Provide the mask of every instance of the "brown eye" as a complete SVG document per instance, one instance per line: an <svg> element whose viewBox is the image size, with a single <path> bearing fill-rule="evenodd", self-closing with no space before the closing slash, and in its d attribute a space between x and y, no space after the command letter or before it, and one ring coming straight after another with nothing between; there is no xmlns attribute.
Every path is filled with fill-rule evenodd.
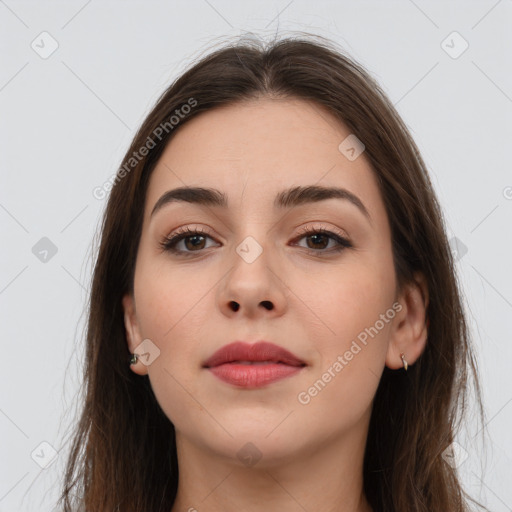
<svg viewBox="0 0 512 512"><path fill-rule="evenodd" d="M318 234L309 235L305 238L312 241L313 247L309 247L311 248L316 249L325 249L329 243L329 238L330 237L325 234L321 233L316 233Z"/></svg>
<svg viewBox="0 0 512 512"><path fill-rule="evenodd" d="M308 227L302 231L302 236L297 239L298 240L306 239L312 242L308 243L306 248L315 253L338 252L350 247L353 245L345 238L337 234L323 228L318 228L316 229ZM327 249L328 245L331 240L335 243L334 247Z"/></svg>
<svg viewBox="0 0 512 512"><path fill-rule="evenodd" d="M206 239L214 240L204 232L200 230L191 230L187 229L177 233L173 236L164 239L160 244L163 249L170 252L181 254L185 254L193 252L199 252L205 248ZM182 240L184 249L176 247Z"/></svg>

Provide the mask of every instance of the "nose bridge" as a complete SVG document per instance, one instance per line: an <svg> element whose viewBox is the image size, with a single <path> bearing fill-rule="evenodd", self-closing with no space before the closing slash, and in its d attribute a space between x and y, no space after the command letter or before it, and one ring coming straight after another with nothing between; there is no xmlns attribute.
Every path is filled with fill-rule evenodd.
<svg viewBox="0 0 512 512"><path fill-rule="evenodd" d="M268 239L268 230L262 222L256 229L253 224L248 227L240 227L238 234L242 237L241 241L234 245L234 253L232 261L234 265L233 271L238 275L250 280L254 278L260 281L265 279L265 275L269 272L269 268L272 264L272 257L270 247L272 245Z"/></svg>
<svg viewBox="0 0 512 512"><path fill-rule="evenodd" d="M252 265L257 262L258 270L266 269L268 272L267 266L272 267L277 264L276 253L275 255L276 242L275 237L277 233L275 228L279 219L276 219L267 213L270 207L262 202L254 201L249 208L243 208L238 214L234 226L234 250L238 257L247 265Z"/></svg>
<svg viewBox="0 0 512 512"><path fill-rule="evenodd" d="M245 263L250 264L258 260L265 251L265 257L271 256L267 253L272 244L270 237L272 234L271 216L265 214L268 208L262 199L256 199L245 203L242 197L240 202L237 206L236 216L232 226L234 231L230 234L234 237L234 248L236 253Z"/></svg>

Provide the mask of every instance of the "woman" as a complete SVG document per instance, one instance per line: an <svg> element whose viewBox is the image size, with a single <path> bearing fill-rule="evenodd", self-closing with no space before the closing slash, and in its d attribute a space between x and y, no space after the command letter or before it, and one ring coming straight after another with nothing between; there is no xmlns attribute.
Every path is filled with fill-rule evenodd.
<svg viewBox="0 0 512 512"><path fill-rule="evenodd" d="M70 456L61 500L70 511L72 494L88 512L112 510L127 511L327 510L349 512L466 511L470 509L450 454L469 372L473 374L481 406L477 375L443 218L423 161L401 118L371 76L332 44L319 38L290 38L265 46L253 41L219 48L194 65L166 90L139 129L116 176L105 213L90 302L85 375L86 400Z"/></svg>

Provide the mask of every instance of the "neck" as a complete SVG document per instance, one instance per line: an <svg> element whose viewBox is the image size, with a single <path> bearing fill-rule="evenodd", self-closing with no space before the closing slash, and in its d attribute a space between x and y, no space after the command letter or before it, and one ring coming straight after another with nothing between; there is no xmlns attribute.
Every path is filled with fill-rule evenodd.
<svg viewBox="0 0 512 512"><path fill-rule="evenodd" d="M190 512L205 510L212 512L225 512L249 509L254 512L277 510L284 512L295 512L309 510L322 510L326 512L373 512L363 493L363 458L367 430L360 425L349 434L345 433L337 439L297 451L287 459L261 459L251 467L244 467L237 458L233 460L200 448L176 431L179 468L179 480L177 496L171 512Z"/></svg>

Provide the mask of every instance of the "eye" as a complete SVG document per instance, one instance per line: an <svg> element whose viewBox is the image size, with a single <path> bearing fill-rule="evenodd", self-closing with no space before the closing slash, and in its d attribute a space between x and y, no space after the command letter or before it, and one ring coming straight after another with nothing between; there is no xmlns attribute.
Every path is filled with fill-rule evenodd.
<svg viewBox="0 0 512 512"><path fill-rule="evenodd" d="M339 233L332 232L324 228L315 228L308 226L302 230L300 237L296 238L296 240L309 239L313 242L313 247L308 245L307 249L314 253L323 252L321 253L339 252L347 248L353 247L349 240ZM330 248L330 250L326 250L330 241L334 242L335 246Z"/></svg>
<svg viewBox="0 0 512 512"><path fill-rule="evenodd" d="M160 245L163 250L178 254L185 254L188 252L198 252L202 249L204 249L204 240L208 238L212 239L206 232L199 229L190 229L187 227L176 232L173 236L164 238L160 243ZM177 245L183 241L184 245L187 250L182 250L177 248Z"/></svg>

